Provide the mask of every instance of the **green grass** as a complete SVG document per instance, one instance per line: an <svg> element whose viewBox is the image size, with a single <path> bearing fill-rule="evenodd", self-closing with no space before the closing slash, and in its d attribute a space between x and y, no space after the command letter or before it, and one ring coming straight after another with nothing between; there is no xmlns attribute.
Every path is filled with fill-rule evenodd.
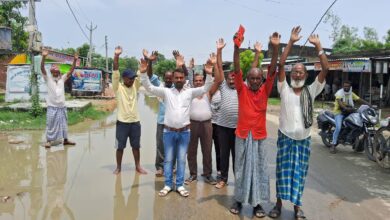
<svg viewBox="0 0 390 220"><path fill-rule="evenodd" d="M31 116L28 112L18 112L7 110L2 110L0 113L0 130L36 130L45 129L46 125L46 114L44 114L35 118ZM97 110L93 107L89 107L82 111L68 111L68 125L73 125L82 122L86 119L96 120L104 117L109 113Z"/></svg>
<svg viewBox="0 0 390 220"><path fill-rule="evenodd" d="M269 98L268 100L268 104L271 105L280 105L281 101L280 98Z"/></svg>
<svg viewBox="0 0 390 220"><path fill-rule="evenodd" d="M1 94L0 95L0 103L6 102L5 101L5 94L3 93Z"/></svg>

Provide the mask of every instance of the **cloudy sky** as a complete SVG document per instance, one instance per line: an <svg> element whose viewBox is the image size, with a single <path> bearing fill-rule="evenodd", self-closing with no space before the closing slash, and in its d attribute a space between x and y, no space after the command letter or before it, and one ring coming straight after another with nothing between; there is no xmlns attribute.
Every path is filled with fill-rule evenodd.
<svg viewBox="0 0 390 220"><path fill-rule="evenodd" d="M193 56L198 64L205 61L209 53L215 50L215 41L222 36L228 43L224 53L224 60L232 60L232 37L239 24L243 24L246 29L244 45L252 44L257 40L266 44L271 33L277 30L282 36L282 42L286 42L289 38L291 27L298 25L302 26L302 36L307 37L314 27L321 16L333 0L205 0L68 0L85 32L89 34L85 27L92 22L97 28L93 36L93 41L97 53L104 55L104 36L108 35L109 55L113 55L113 50L116 45L123 45L125 55L140 57L142 48L150 50L157 50L170 59L172 49L179 49L188 61ZM82 33L71 13L65 0L42 0L36 3L38 28L42 32L44 44L50 46L58 48L77 47L86 42L87 38ZM390 26L390 4L388 0L373 0L369 1L357 0L338 0L332 9L341 19L341 23L358 28L361 35L364 26L372 27L376 29L381 40ZM324 47L330 47L332 43L329 38L331 31L331 25L322 23L316 31L320 36ZM27 10L22 10L22 13L27 14ZM303 44L303 39L298 43Z"/></svg>

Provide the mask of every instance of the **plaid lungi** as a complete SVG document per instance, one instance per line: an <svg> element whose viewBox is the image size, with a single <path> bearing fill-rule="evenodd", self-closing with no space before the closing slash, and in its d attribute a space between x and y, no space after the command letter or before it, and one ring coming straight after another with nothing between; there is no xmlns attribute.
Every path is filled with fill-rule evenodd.
<svg viewBox="0 0 390 220"><path fill-rule="evenodd" d="M68 138L67 137L67 133L68 129L67 124L67 112L66 107L55 107L49 106L47 107L46 128L46 137L47 141L55 141Z"/></svg>
<svg viewBox="0 0 390 220"><path fill-rule="evenodd" d="M234 197L236 201L249 204L254 207L263 202L269 202L270 198L270 187L268 167L267 156L267 150L263 140L254 140L250 131L246 139L236 137L235 144L235 180Z"/></svg>
<svg viewBox="0 0 390 220"><path fill-rule="evenodd" d="M295 140L288 137L282 133L283 132L278 131L278 135L277 146L278 147L276 163L276 184L277 198L291 201L294 205L301 206L302 204L301 200L304 188L305 181L307 174L309 165L310 149L310 145L311 137L301 140Z"/></svg>

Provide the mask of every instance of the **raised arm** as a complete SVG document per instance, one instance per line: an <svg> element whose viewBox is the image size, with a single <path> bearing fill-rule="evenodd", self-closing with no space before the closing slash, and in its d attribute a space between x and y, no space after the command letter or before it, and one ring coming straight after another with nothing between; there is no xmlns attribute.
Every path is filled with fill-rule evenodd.
<svg viewBox="0 0 390 220"><path fill-rule="evenodd" d="M223 38L220 38L217 42L217 63L219 72L220 82L222 83L224 80L224 76L222 62L222 51L223 49L226 45ZM214 80L216 80L215 78Z"/></svg>
<svg viewBox="0 0 390 220"><path fill-rule="evenodd" d="M274 32L270 37L270 41L269 45L271 45L272 49L272 55L269 72L268 75L269 76L273 77L276 71L278 56L280 42L280 38L281 38L280 34L276 32Z"/></svg>
<svg viewBox="0 0 390 220"><path fill-rule="evenodd" d="M152 51L152 53L149 57L148 51L145 49L143 49L143 54L144 58L148 63L147 74L150 79L153 75L153 71L152 66L153 62L157 59L158 53L158 51Z"/></svg>
<svg viewBox="0 0 390 220"><path fill-rule="evenodd" d="M320 59L321 67L321 71L318 76L318 80L321 84L322 83L324 82L329 69L328 59L327 58L326 54L325 54L320 42L319 36L314 34L309 37L309 42L315 46L317 52Z"/></svg>
<svg viewBox="0 0 390 220"><path fill-rule="evenodd" d="M46 77L47 75L47 73L45 67L45 60L49 52L47 49L43 48L41 53L42 53L41 68L42 75Z"/></svg>
<svg viewBox="0 0 390 220"><path fill-rule="evenodd" d="M203 95L205 93L209 92L210 89L213 83L213 79L211 75L211 72L205 72L207 73L206 76L205 85L201 87L193 88L191 88L192 95L192 99L193 98Z"/></svg>
<svg viewBox="0 0 390 220"><path fill-rule="evenodd" d="M212 73L214 70L214 81L209 91L209 97L211 98L214 93L219 89L219 85L222 83L221 79L217 62L217 55L214 53L212 53L205 66L206 67L204 67L207 74Z"/></svg>
<svg viewBox="0 0 390 220"><path fill-rule="evenodd" d="M72 65L70 69L66 74L66 79L68 79L70 77L74 70L76 65L77 59L78 61L79 55L77 51L74 55L74 57Z"/></svg>
<svg viewBox="0 0 390 220"><path fill-rule="evenodd" d="M165 94L164 90L166 90L162 87L160 87L152 85L148 76L146 73L148 68L148 61L144 60L146 59L141 59L139 65L139 70L142 84L147 91L159 97L164 98Z"/></svg>
<svg viewBox="0 0 390 220"><path fill-rule="evenodd" d="M262 48L262 44L260 42L256 42L254 46L255 50L255 56L251 66L253 68L257 68L259 64L259 59L261 52Z"/></svg>
<svg viewBox="0 0 390 220"><path fill-rule="evenodd" d="M120 75L119 72L119 57L122 52L122 48L119 46L118 45L115 49L114 56L113 66L112 83L114 92L116 92L118 90L119 84Z"/></svg>
<svg viewBox="0 0 390 220"><path fill-rule="evenodd" d="M283 82L285 80L286 76L284 67L289 53L291 49L293 44L299 40L300 40L302 36L299 36L299 34L301 30L300 26L299 26L292 28L290 39L287 45L284 49L280 58L279 66L279 70L278 74L279 82Z"/></svg>
<svg viewBox="0 0 390 220"><path fill-rule="evenodd" d="M182 56L178 50L174 50L173 53L174 57L176 60L176 68L182 68L183 71L186 77L188 77L188 70L185 64L184 58L183 54Z"/></svg>

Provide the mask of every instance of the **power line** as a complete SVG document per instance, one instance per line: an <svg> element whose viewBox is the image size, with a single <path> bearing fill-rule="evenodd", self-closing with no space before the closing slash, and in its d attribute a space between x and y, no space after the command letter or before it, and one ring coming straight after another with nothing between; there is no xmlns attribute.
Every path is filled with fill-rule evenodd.
<svg viewBox="0 0 390 220"><path fill-rule="evenodd" d="M321 22L322 20L331 8L337 1L338 0L334 0L333 3L332 3L321 17L316 25L303 45L302 46L301 51L300 50L299 56L301 56L301 52L302 53L304 48L305 48L306 43L309 41L309 37L313 34Z"/></svg>
<svg viewBox="0 0 390 220"><path fill-rule="evenodd" d="M84 19L89 23L92 21L86 16L86 14L82 8L77 0L74 0L74 2L76 2L77 7L81 10L77 10L82 13L78 13L81 14Z"/></svg>
<svg viewBox="0 0 390 220"><path fill-rule="evenodd" d="M66 0L66 2L70 10L78 25L83 34L86 38L88 40L90 40L85 32L81 26L77 18L70 5L68 1L69 0Z"/></svg>

